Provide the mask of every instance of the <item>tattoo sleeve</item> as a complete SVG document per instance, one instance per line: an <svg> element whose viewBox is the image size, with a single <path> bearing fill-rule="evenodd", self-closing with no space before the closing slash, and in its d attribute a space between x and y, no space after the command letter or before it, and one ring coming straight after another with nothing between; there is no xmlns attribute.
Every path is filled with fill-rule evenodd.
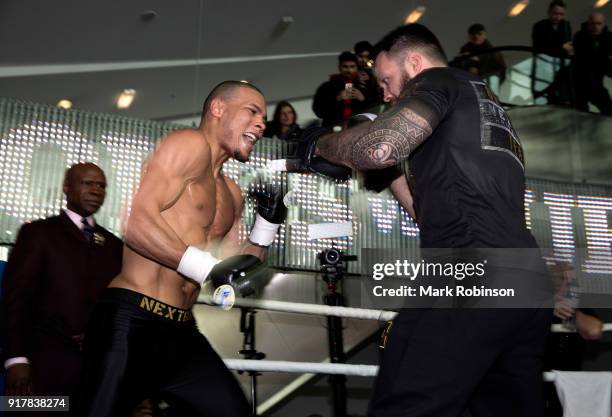
<svg viewBox="0 0 612 417"><path fill-rule="evenodd" d="M384 113L372 123L366 123L334 135L330 135L321 139L318 144L319 155L333 162L348 165L358 170L372 170L385 168L397 164L406 157L427 138L431 135L432 129L429 121L401 103Z"/></svg>

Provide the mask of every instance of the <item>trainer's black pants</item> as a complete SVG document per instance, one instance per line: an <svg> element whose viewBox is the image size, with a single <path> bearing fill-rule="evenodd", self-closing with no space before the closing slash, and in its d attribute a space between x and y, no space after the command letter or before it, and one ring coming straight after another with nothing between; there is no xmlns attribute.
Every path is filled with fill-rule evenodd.
<svg viewBox="0 0 612 417"><path fill-rule="evenodd" d="M369 411L369 417L459 417L468 407L474 417L542 417L544 402L542 392L543 353L552 315L551 309L404 309L395 319L389 333L388 341L381 358L381 365Z"/></svg>
<svg viewBox="0 0 612 417"><path fill-rule="evenodd" d="M250 407L237 381L198 329L189 312L172 307L138 293L123 289L112 288L107 290L95 309L86 335L84 351L85 363L81 392L76 404L79 416L96 417L117 417L130 416L135 407L143 400L160 397L179 400L184 408L192 410L183 416L231 417L251 416Z"/></svg>

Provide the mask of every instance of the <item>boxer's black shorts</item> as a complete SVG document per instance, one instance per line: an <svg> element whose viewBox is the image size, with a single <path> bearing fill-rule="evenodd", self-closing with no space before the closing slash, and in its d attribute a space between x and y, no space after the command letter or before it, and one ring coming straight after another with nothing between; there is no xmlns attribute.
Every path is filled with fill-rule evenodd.
<svg viewBox="0 0 612 417"><path fill-rule="evenodd" d="M183 416L251 416L250 407L237 381L205 338L198 330L190 311L182 310L129 290L114 288L108 288L95 309L86 334L84 350L85 364L80 393L74 404L77 409L77 415L91 417L116 417L129 416L134 408L143 400L162 397L179 402L183 409L192 410Z"/></svg>

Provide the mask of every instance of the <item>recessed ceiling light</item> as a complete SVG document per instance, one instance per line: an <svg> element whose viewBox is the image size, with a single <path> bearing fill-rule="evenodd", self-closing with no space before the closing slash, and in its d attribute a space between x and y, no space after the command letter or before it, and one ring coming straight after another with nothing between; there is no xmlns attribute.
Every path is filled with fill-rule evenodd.
<svg viewBox="0 0 612 417"><path fill-rule="evenodd" d="M146 22L148 22L155 19L158 15L156 11L152 10L145 10L140 16L141 21Z"/></svg>
<svg viewBox="0 0 612 417"><path fill-rule="evenodd" d="M134 99L136 92L136 90L132 89L124 89L117 100L117 101L116 105L118 109L126 109L130 107Z"/></svg>
<svg viewBox="0 0 612 417"><path fill-rule="evenodd" d="M600 8L606 5L611 0L597 0L595 3L594 7L596 8Z"/></svg>
<svg viewBox="0 0 612 417"><path fill-rule="evenodd" d="M529 0L521 0L515 4L510 10L508 14L509 17L515 17L521 14L529 4Z"/></svg>
<svg viewBox="0 0 612 417"><path fill-rule="evenodd" d="M72 108L73 103L69 100L67 99L62 99L57 102L57 107L64 109L68 109Z"/></svg>
<svg viewBox="0 0 612 417"><path fill-rule="evenodd" d="M418 6L413 10L409 13L405 20L405 24L409 24L417 22L422 16L425 12L426 8L423 6Z"/></svg>

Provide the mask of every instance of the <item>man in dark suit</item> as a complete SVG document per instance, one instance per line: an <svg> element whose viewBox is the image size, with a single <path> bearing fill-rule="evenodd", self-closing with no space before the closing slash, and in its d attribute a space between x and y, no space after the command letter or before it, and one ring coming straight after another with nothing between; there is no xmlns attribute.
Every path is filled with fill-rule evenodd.
<svg viewBox="0 0 612 417"><path fill-rule="evenodd" d="M103 171L93 163L74 164L66 173L63 189L67 199L67 209L56 216L23 224L9 258L3 282L0 319L2 323L2 351L6 373L6 395L72 395L75 391L82 365L81 342L92 307L113 277L120 272L122 257L122 241L95 222L93 216L103 204L105 197L106 179Z"/></svg>

